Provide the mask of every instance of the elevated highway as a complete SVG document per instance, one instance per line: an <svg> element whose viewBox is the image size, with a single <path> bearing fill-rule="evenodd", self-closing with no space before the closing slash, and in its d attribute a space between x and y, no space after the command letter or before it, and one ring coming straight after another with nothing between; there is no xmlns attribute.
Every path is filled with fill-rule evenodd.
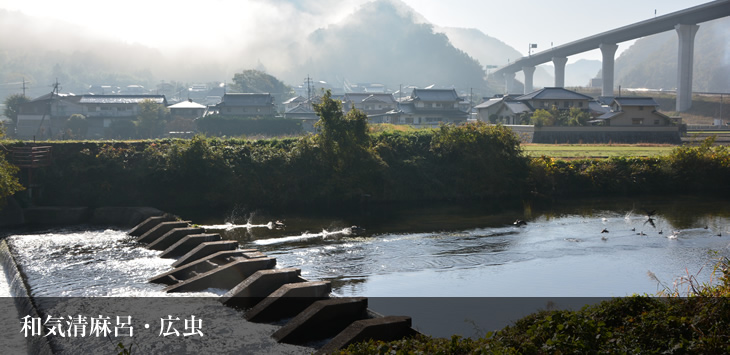
<svg viewBox="0 0 730 355"><path fill-rule="evenodd" d="M569 56L597 49L602 51L602 69L603 77L602 96L613 97L614 83L614 56L619 43L671 30L677 30L679 43L677 93L677 111L685 111L691 107L692 85L692 68L694 52L694 38L700 23L724 17L730 16L730 0L718 0L632 24L591 36L524 57L514 62L495 70L492 75L504 77L507 91L512 90L515 72L523 71L525 76L524 90L526 94L533 90L533 74L536 66L548 62L552 61L555 68L555 87L564 87L565 65Z"/></svg>

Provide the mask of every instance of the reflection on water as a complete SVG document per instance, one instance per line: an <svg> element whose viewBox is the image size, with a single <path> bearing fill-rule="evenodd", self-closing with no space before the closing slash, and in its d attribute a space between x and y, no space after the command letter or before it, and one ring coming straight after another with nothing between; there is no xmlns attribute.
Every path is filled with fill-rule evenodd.
<svg viewBox="0 0 730 355"><path fill-rule="evenodd" d="M712 257L708 252L713 250L725 255L730 254L730 208L724 201L686 198L681 200L593 200L565 206L496 211L472 206L425 206L405 208L383 208L353 217L252 216L204 227L223 234L225 238L238 240L243 248L255 248L277 259L278 267L298 267L307 279L332 281L334 294L344 296L620 296L635 293L656 293L658 282L646 275L651 272L670 288L677 277L696 274L705 281L710 279ZM8 239L27 275L34 296L162 296L162 285L150 284L146 279L169 270L172 260L158 258L159 252L140 247L122 231L108 230L95 231L73 230L13 235ZM644 210L657 210L651 227ZM528 225L517 227L511 222L524 218ZM211 290L203 295L214 295L220 291Z"/></svg>
<svg viewBox="0 0 730 355"><path fill-rule="evenodd" d="M497 212L450 206L446 208L430 207L380 211L377 217L387 214L387 218L363 218L347 221L333 219L315 222L296 217L286 219L286 229L278 231L253 230L231 237L239 239L244 247L252 247L277 258L280 267L299 267L306 278L330 280L337 295L348 296L620 296L635 293L655 293L688 273L706 281L710 280L714 256L708 252L717 251L725 256L730 254L729 210L724 201L688 198L684 199L635 201L618 199L583 201L576 205ZM354 235L344 226L355 222L365 228L365 233ZM516 218L528 220L527 226L516 227L512 223ZM647 210L657 210L652 218L655 227L648 223ZM648 272L657 276L664 285L658 285Z"/></svg>

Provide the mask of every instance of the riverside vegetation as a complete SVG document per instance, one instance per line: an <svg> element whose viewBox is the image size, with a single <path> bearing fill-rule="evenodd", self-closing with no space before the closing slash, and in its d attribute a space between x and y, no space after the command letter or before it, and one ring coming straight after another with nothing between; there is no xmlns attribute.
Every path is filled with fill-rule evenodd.
<svg viewBox="0 0 730 355"><path fill-rule="evenodd" d="M301 137L260 140L208 138L199 135L191 139L163 139L140 141L87 141L42 143L53 146L53 166L34 171L34 182L44 187L42 204L51 205L75 204L93 207L107 205L131 206L150 205L176 213L199 210L225 213L236 207L265 208L276 210L289 210L336 207L356 207L364 203L415 201L517 201L547 200L578 196L601 196L680 193L726 195L730 192L730 153L726 147L713 145L711 138L698 147L680 146L667 155L648 157L613 157L605 159L558 160L551 157L529 157L524 153L519 140L507 127L482 123L453 126L448 125L432 130L384 130L370 132L365 114L355 109L344 115L339 104L327 92L315 109L320 117L318 134ZM3 186L11 186L13 167L2 169L11 173L3 178ZM20 141L5 141L7 148L28 144ZM17 191L17 185L12 185L9 194Z"/></svg>
<svg viewBox="0 0 730 355"><path fill-rule="evenodd" d="M339 104L327 93L315 108L320 117L318 134L299 138L259 140L206 138L111 142L47 142L53 146L53 166L35 171L35 182L44 185L43 204L68 205L68 201L87 206L118 205L151 205L173 212L200 209L226 211L245 202L253 207L290 209L320 207L357 206L366 201L507 201L546 200L582 196L683 193L729 195L730 153L725 146L715 146L711 139L696 147L676 147L670 154L653 157L616 157L601 159L558 160L550 157L526 157L516 136L506 127L481 123L443 127L433 130L369 130L366 116L355 109L344 115ZM722 272L719 285L692 285L692 297L659 299L639 296L615 299L577 311L543 311L527 317L507 328L478 339L460 338L438 339L422 336L389 343L367 342L351 346L349 353L616 353L721 353L730 351L730 316L728 259L723 259L716 268ZM0 155L2 197L21 190L16 177L17 170ZM6 148L27 143L16 141L5 141Z"/></svg>

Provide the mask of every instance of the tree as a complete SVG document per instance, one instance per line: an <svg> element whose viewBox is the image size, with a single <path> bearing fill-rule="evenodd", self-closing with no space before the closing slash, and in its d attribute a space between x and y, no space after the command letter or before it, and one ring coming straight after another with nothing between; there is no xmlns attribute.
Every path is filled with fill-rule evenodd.
<svg viewBox="0 0 730 355"><path fill-rule="evenodd" d="M256 70L244 70L243 72L234 74L231 90L235 92L248 93L269 93L281 99L286 97L290 97L292 90L289 86L278 80L277 78L262 71Z"/></svg>
<svg viewBox="0 0 730 355"><path fill-rule="evenodd" d="M85 138L88 130L88 122L85 116L78 114L74 114L69 117L66 123L66 128L70 131L73 138L78 138L80 139Z"/></svg>
<svg viewBox="0 0 730 355"><path fill-rule="evenodd" d="M1 210L5 202L5 198L17 192L25 189L20 183L16 175L19 170L19 168L6 160L5 153L0 149L0 208ZM4 130L0 130L0 138L4 137Z"/></svg>
<svg viewBox="0 0 730 355"><path fill-rule="evenodd" d="M12 120L14 124L18 124L17 123L20 107L21 105L30 101L30 98L22 94L13 94L4 100L5 108L3 114Z"/></svg>
<svg viewBox="0 0 730 355"><path fill-rule="evenodd" d="M537 127L547 126L551 126L555 123L555 118L551 112L543 109L537 109L532 115L531 120L532 124Z"/></svg>
<svg viewBox="0 0 730 355"><path fill-rule="evenodd" d="M331 91L327 90L322 98L320 103L313 105L314 110L320 118L315 125L320 131L318 135L322 144L333 152L339 152L348 151L354 148L366 148L369 144L369 132L367 115L363 112L354 108L345 115L342 109L342 103L331 98Z"/></svg>
<svg viewBox="0 0 730 355"><path fill-rule="evenodd" d="M138 132L142 138L152 138L161 134L165 124L165 118L169 113L170 110L152 100L147 99L140 102L140 111L137 118L138 122L137 124Z"/></svg>

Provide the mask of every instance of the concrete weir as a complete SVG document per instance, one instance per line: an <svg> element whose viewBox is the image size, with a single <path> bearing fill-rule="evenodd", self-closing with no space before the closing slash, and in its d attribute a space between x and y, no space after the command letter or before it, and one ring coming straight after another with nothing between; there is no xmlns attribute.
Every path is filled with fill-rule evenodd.
<svg viewBox="0 0 730 355"><path fill-rule="evenodd" d="M188 221L171 221L165 216L148 218L130 231L140 243L146 243L149 249L164 250L159 257L179 259L172 264L172 270L150 278L149 282L165 284L164 292L195 292L214 288L228 291L218 299L223 305L244 310L244 318L248 321L258 323L272 323L290 320L272 335L276 342L320 347L316 353L329 353L345 347L354 342L368 340L392 340L417 334L411 327L411 318L404 316L383 316L369 310L366 297L331 298L331 283L324 281L310 281L301 277L301 270L297 268L275 268L277 260L254 249L240 249L237 240L223 240L219 234L205 234L204 229L191 227Z"/></svg>

